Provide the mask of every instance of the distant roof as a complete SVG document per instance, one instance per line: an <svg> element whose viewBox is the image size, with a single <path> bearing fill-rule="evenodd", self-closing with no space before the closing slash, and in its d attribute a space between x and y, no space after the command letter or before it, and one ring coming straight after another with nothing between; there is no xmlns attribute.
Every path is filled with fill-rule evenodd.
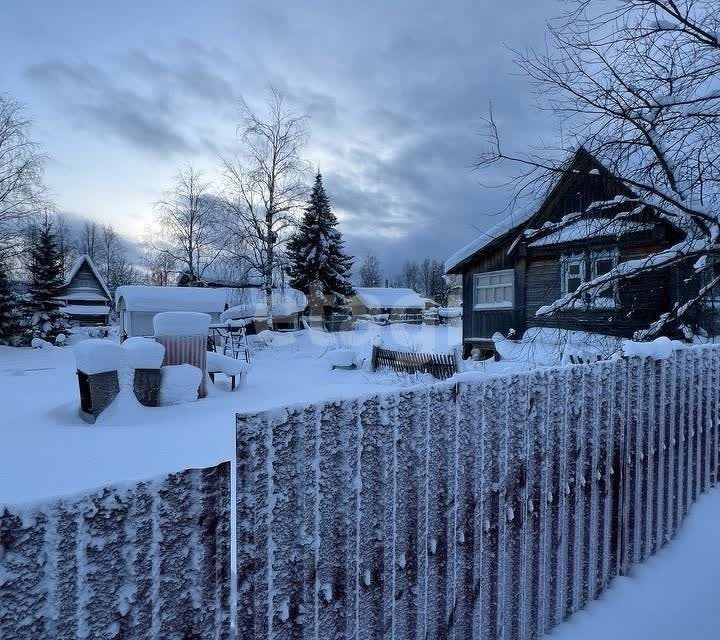
<svg viewBox="0 0 720 640"><path fill-rule="evenodd" d="M211 313L223 311L227 300L226 290L221 288L144 286L140 285L129 285L119 287L116 291L116 306L122 298L128 311L151 311L155 312L170 311L187 311Z"/></svg>
<svg viewBox="0 0 720 640"><path fill-rule="evenodd" d="M103 290L106 294L108 300L112 300L112 296L104 280L100 274L90 256L86 254L82 254L75 262L69 272L65 282L65 286L70 285L80 269L83 263L87 263L90 269L99 282Z"/></svg>
<svg viewBox="0 0 720 640"><path fill-rule="evenodd" d="M374 309L393 308L413 308L424 309L425 305L424 301L417 292L408 288L376 288L355 288L356 295L365 307Z"/></svg>

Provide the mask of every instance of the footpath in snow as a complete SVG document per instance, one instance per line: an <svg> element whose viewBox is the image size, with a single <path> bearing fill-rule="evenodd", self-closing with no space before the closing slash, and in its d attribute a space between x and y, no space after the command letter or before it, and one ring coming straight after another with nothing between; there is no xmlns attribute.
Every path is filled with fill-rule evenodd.
<svg viewBox="0 0 720 640"><path fill-rule="evenodd" d="M547 636L548 640L717 640L720 636L720 489L716 488L699 498L681 528L677 537L656 555L635 568L632 576L616 578L609 589L596 601L577 613Z"/></svg>

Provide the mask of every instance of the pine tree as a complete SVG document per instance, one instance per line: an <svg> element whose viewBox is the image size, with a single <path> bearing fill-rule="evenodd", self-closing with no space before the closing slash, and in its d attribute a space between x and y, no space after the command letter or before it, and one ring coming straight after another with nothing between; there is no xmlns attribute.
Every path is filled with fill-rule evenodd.
<svg viewBox="0 0 720 640"><path fill-rule="evenodd" d="M350 296L353 292L349 277L353 259L345 254L344 245L341 234L337 227L338 222L333 212L322 182L321 174L317 172L314 185L299 228L287 245L291 263L290 273L291 277L291 286L308 294L315 283L321 283L325 294L336 294L342 296Z"/></svg>
<svg viewBox="0 0 720 640"><path fill-rule="evenodd" d="M57 299L64 283L61 265L61 258L52 229L52 224L46 219L34 234L28 268L30 273L31 280L29 288L30 298L27 306L32 336L54 343L59 341L57 337L68 329L67 317L62 308L62 304Z"/></svg>
<svg viewBox="0 0 720 640"><path fill-rule="evenodd" d="M18 298L12 288L9 276L9 267L6 261L0 257L0 345L17 346L20 342L23 331L20 325L20 320L18 310Z"/></svg>

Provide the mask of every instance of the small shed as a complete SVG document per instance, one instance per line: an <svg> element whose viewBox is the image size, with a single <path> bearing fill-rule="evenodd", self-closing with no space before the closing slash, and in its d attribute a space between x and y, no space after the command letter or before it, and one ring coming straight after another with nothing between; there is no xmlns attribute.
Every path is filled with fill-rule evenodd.
<svg viewBox="0 0 720 640"><path fill-rule="evenodd" d="M82 255L76 261L68 274L59 299L65 304L64 309L71 323L82 326L104 325L108 324L112 301L112 297L106 284L89 255Z"/></svg>
<svg viewBox="0 0 720 640"><path fill-rule="evenodd" d="M226 307L227 294L224 289L185 287L171 287L130 285L118 287L115 298L121 337L150 336L154 335L153 318L157 313L172 311L184 311L205 313L210 315L212 324L219 321L220 315Z"/></svg>
<svg viewBox="0 0 720 640"><path fill-rule="evenodd" d="M221 314L220 320L223 322L231 320L251 320L255 329L266 326L268 316L265 289L251 287L233 290L228 299L232 305ZM304 293L289 287L278 287L272 289L273 323L273 328L277 330L297 330L300 326L300 317L307 306L307 299Z"/></svg>
<svg viewBox="0 0 720 640"><path fill-rule="evenodd" d="M361 287L355 289L355 295L352 301L353 316L387 316L388 321L422 320L422 314L426 306L425 299L412 289L404 288Z"/></svg>

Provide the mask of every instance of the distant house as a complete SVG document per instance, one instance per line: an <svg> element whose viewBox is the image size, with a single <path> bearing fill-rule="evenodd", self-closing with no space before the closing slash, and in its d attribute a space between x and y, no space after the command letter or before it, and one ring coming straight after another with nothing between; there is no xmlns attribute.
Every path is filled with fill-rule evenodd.
<svg viewBox="0 0 720 640"><path fill-rule="evenodd" d="M108 324L112 303L112 297L104 280L89 255L82 255L75 262L68 275L61 294L58 298L65 303L64 310L67 314L71 323L82 326L104 325Z"/></svg>
<svg viewBox="0 0 720 640"><path fill-rule="evenodd" d="M683 232L659 217L652 208L638 205L635 195L585 149L580 148L569 160L564 173L539 203L493 227L447 260L446 273L463 275L463 339L466 355L473 346L489 351L493 349L492 336L497 332L507 335L511 330L517 338L529 327L550 327L629 337L670 309L687 283L687 275L677 268L670 268L612 285L573 306L550 315L536 315L539 309L574 291L584 282L610 271L620 262L643 257L674 244L684 237Z"/></svg>
<svg viewBox="0 0 720 640"><path fill-rule="evenodd" d="M408 288L359 287L355 289L355 294L352 299L351 306L354 317L363 316L379 317L390 322L397 321L422 321L422 314L426 307L426 300L413 290Z"/></svg>

